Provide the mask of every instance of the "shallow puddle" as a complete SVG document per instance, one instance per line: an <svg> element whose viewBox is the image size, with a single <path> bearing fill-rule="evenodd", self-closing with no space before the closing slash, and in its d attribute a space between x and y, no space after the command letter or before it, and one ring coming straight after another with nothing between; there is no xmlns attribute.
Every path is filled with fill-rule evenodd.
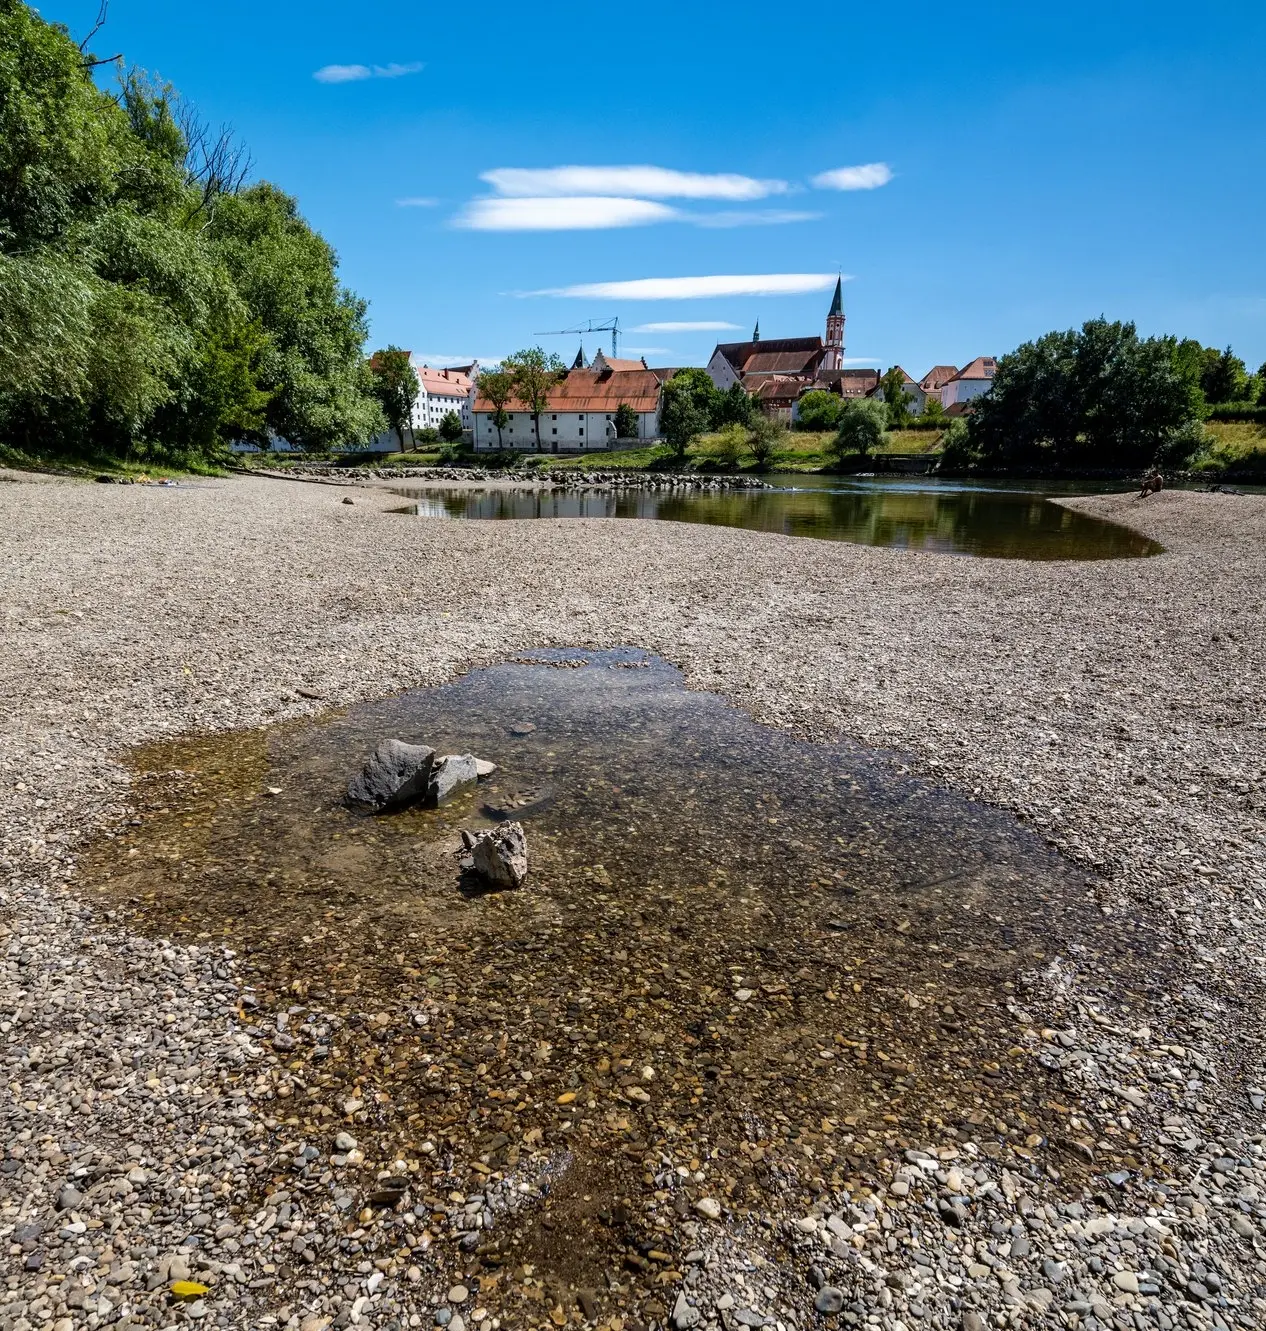
<svg viewBox="0 0 1266 1331"><path fill-rule="evenodd" d="M1023 1169L1034 1136L1077 1138L1061 1084L1022 1038L1025 977L1057 963L1094 975L1132 975L1140 935L1100 916L1084 876L1011 817L901 774L893 760L847 744L810 745L753 722L714 696L685 690L679 672L657 658L631 651L549 652L317 720L242 734L166 742L135 754L141 818L99 839L81 863L83 888L125 906L145 931L244 951L259 1007L240 1016L266 1046L284 1021L281 1056L255 1087L293 1136L329 1151L334 1132L350 1125L376 1168L397 1159L424 1162L417 1213L474 1273L532 1266L569 1285L603 1281L620 1308L641 1308L680 1257L673 1228L701 1196L743 1213L792 1208L865 1177L867 1162L909 1143L958 1137ZM393 736L495 761L495 777L447 808L374 816L348 808L341 797L348 777L378 740ZM508 810L526 826L532 874L520 892L478 893L461 877L459 828L487 826ZM533 1205L462 1235L441 1231L448 1189L481 1196L526 1182ZM1126 981L1114 977L1110 1004L1131 1001Z"/></svg>

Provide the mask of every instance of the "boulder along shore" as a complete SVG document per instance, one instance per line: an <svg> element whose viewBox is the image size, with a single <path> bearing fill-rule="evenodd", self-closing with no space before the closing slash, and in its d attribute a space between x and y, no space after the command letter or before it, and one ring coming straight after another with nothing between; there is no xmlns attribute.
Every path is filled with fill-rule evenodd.
<svg viewBox="0 0 1266 1331"><path fill-rule="evenodd" d="M395 497L365 487L350 506L326 487L239 477L167 487L18 482L0 485L0 873L0 1033L7 1095L1 1105L0 1241L7 1245L0 1326L65 1331L102 1326L342 1327L592 1325L696 1327L918 1326L1255 1327L1266 1321L1266 1176L1262 1055L1266 872L1266 496L1184 493L1071 500L1070 506L1136 527L1166 546L1156 558L1079 563L972 560L698 525L634 521L417 522L390 513ZM538 1219L568 1187L566 1139L515 1142L516 1165L449 1159L441 1143L401 1163L375 1156L373 1107L348 1100L323 1136L296 1133L287 1104L311 1075L283 1017L254 998L257 963L212 938L192 945L144 936L76 876L83 844L134 816L127 750L184 733L243 729L429 683L542 646L644 646L759 720L813 740L849 736L892 753L892 764L1015 812L1091 875L1104 926L1144 922L1164 963L1165 990L1143 1000L1054 940L1048 968L996 996L1015 1042L985 1074L1005 1090L1007 1055L1033 1061L1047 1078L1049 1111L1068 1121L1060 1135L1024 1132L1024 1112L928 1123L917 1137L881 1122L821 1124L796 1140L808 1182L771 1189L767 1207L737 1207L721 1186L722 1162L646 1160L645 1223L662 1238L591 1289L542 1269L501 1271L474 1260L480 1234ZM654 1084L620 1101L634 1124ZM629 1281L658 1289L631 1300Z"/></svg>

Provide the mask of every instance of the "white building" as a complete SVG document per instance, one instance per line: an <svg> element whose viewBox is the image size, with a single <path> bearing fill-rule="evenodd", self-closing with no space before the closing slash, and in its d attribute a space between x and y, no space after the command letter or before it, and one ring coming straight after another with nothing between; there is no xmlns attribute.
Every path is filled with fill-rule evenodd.
<svg viewBox="0 0 1266 1331"><path fill-rule="evenodd" d="M617 447L616 414L620 405L628 405L636 413L637 431L626 443L648 442L659 438L660 378L642 363L598 356L590 369L570 369L551 392L545 409L539 416L541 452L571 452L607 449ZM505 405L506 421L498 432L493 405L477 393L474 405L474 444L477 451L494 451L501 448L536 452L538 435L532 413L520 402L512 400Z"/></svg>
<svg viewBox="0 0 1266 1331"><path fill-rule="evenodd" d="M471 377L455 368L435 369L423 365L415 368L419 382L419 395L414 409L412 425L415 430L439 428L439 424L449 412L456 412L464 429L471 430L473 423L473 385Z"/></svg>
<svg viewBox="0 0 1266 1331"><path fill-rule="evenodd" d="M963 405L990 391L996 371L996 360L992 357L978 357L942 385L940 392L942 406L947 412L956 407L961 410Z"/></svg>

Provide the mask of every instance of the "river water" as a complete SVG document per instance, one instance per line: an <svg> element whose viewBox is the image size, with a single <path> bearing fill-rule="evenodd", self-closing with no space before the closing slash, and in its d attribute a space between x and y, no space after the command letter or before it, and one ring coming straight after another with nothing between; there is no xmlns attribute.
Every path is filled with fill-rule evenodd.
<svg viewBox="0 0 1266 1331"><path fill-rule="evenodd" d="M486 520L549 518L625 518L707 523L783 533L787 535L916 549L944 554L1040 560L1087 560L1149 556L1162 550L1156 542L1126 527L1067 509L1049 500L1054 493L1087 493L1086 484L1059 489L901 477L843 477L812 474L772 475L768 479L774 489L759 491L648 492L628 491L392 487L411 502L406 511L421 517Z"/></svg>

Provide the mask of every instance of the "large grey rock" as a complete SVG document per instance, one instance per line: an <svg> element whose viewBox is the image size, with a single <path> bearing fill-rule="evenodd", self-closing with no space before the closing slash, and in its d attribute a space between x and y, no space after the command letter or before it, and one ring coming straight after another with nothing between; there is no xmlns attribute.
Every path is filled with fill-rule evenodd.
<svg viewBox="0 0 1266 1331"><path fill-rule="evenodd" d="M443 756L437 761L430 772L428 802L434 806L441 805L462 791L476 785L478 780L477 760L471 754Z"/></svg>
<svg viewBox="0 0 1266 1331"><path fill-rule="evenodd" d="M518 888L527 879L528 863L526 840L522 825L516 822L508 822L476 838L471 851L475 871L487 882L496 887Z"/></svg>
<svg viewBox="0 0 1266 1331"><path fill-rule="evenodd" d="M389 739L380 743L358 774L349 781L347 793L350 800L380 808L397 808L422 798L427 794L435 756L432 748Z"/></svg>

